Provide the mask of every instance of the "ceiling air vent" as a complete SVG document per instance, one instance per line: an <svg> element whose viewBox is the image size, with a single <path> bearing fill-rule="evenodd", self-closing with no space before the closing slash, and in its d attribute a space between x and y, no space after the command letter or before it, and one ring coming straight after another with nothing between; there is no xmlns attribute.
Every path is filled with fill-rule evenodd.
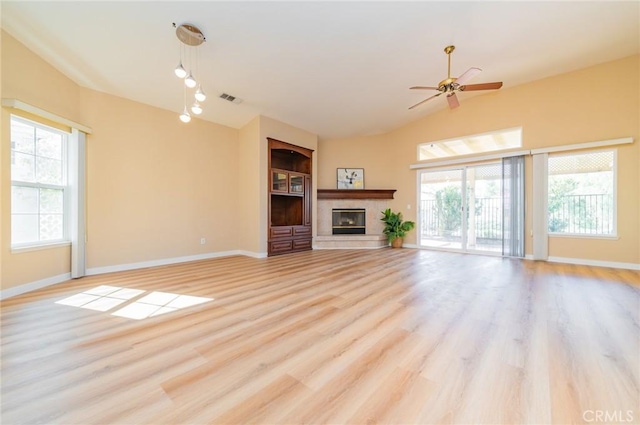
<svg viewBox="0 0 640 425"><path fill-rule="evenodd" d="M222 93L219 97L222 99L226 100L235 104L239 104L242 103L243 100L234 96L230 95L226 93Z"/></svg>

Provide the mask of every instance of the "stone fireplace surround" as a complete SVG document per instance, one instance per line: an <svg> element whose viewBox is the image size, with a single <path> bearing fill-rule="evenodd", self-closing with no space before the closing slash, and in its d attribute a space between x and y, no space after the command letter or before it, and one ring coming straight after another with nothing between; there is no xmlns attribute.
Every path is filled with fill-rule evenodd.
<svg viewBox="0 0 640 425"><path fill-rule="evenodd" d="M314 248L319 249L376 249L388 246L386 238L382 232L384 226L380 219L383 211L387 208L389 199L363 199L363 193L354 194L360 199L351 199L349 193L340 194L341 199L335 199L336 196L330 196L334 199L326 199L319 189L317 214L318 218L318 228ZM366 233L362 235L332 235L332 212L333 208L364 208L366 212ZM395 191L391 191L390 199ZM355 190L351 192L360 192Z"/></svg>

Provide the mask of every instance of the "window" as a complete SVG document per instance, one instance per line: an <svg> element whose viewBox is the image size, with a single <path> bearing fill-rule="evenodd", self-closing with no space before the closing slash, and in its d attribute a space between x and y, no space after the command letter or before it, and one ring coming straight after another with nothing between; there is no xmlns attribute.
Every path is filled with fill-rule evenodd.
<svg viewBox="0 0 640 425"><path fill-rule="evenodd" d="M616 150L610 150L576 154L566 154L549 156L548 163L548 233L580 235L612 236L616 234L615 218L616 214L615 203L615 168Z"/></svg>
<svg viewBox="0 0 640 425"><path fill-rule="evenodd" d="M66 205L68 196L67 181L67 150L68 134L58 130L24 119L11 116L11 178L12 182L11 199L11 247L19 247L39 245L60 242L68 240Z"/></svg>
<svg viewBox="0 0 640 425"><path fill-rule="evenodd" d="M481 134L433 142L422 143L418 145L418 161L467 155L478 154L497 151L520 147L522 146L522 128L511 128L513 129L500 130L488 133Z"/></svg>

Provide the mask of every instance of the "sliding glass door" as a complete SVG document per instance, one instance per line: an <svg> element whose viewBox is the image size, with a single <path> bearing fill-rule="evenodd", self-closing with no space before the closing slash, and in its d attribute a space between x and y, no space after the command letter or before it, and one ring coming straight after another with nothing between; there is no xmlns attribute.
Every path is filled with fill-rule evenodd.
<svg viewBox="0 0 640 425"><path fill-rule="evenodd" d="M468 221L467 222L467 250L502 253L503 226L503 205L501 192L502 168L500 162L475 166L466 167Z"/></svg>
<svg viewBox="0 0 640 425"><path fill-rule="evenodd" d="M464 184L464 169L458 169L442 171L420 171L420 182L419 223L420 239L419 243L421 246L451 249L464 249L463 212Z"/></svg>
<svg viewBox="0 0 640 425"><path fill-rule="evenodd" d="M421 171L419 179L420 185L419 219L420 245L424 247L432 247L454 250L503 253L503 208L502 185L502 164L492 163L441 171Z"/></svg>

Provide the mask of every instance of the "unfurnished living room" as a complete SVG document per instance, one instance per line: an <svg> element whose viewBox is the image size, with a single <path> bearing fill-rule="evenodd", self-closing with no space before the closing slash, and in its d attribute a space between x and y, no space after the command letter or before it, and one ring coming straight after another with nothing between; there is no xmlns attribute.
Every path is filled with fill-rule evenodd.
<svg viewBox="0 0 640 425"><path fill-rule="evenodd" d="M325 1L189 2L1 1L0 249L0 423L5 424L640 424L640 3L636 1L550 2Z"/></svg>

